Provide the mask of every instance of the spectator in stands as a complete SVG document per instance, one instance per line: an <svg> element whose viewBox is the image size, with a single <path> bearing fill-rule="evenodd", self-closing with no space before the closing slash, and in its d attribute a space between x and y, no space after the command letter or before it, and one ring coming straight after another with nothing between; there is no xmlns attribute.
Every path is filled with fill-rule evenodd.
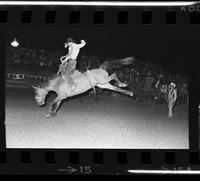
<svg viewBox="0 0 200 181"><path fill-rule="evenodd" d="M149 71L147 74L147 76L145 80L145 99L149 101L153 101L154 95L154 85L156 81L154 77L152 76L152 72Z"/></svg>

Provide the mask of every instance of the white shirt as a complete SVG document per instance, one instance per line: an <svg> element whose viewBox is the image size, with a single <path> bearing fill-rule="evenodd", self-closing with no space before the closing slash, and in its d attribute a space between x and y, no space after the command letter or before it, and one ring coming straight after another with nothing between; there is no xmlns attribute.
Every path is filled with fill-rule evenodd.
<svg viewBox="0 0 200 181"><path fill-rule="evenodd" d="M79 55L80 48L84 47L86 43L87 42L82 41L84 42L82 42L79 44L74 43L72 42L68 43L69 47L68 48L68 54L67 59L77 59L78 53Z"/></svg>
<svg viewBox="0 0 200 181"><path fill-rule="evenodd" d="M168 101L172 101L175 102L177 98L177 89L170 89L168 95Z"/></svg>

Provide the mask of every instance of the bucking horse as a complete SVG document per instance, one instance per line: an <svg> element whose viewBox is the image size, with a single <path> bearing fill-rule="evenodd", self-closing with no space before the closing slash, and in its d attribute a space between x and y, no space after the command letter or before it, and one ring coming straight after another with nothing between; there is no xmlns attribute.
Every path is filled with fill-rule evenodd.
<svg viewBox="0 0 200 181"><path fill-rule="evenodd" d="M127 84L121 82L118 78L116 74L117 73L111 73L113 74L109 75L108 70L116 69L121 67L124 66L132 64L135 60L134 57L126 57L128 58L124 58L116 60L110 61L106 61L101 64L99 68L88 70L82 73L77 70L72 74L72 77L76 85L75 89L73 91L67 81L63 79L60 75L54 75L50 77L45 81L36 86L32 86L34 89L35 93L35 97L36 103L40 106L44 105L46 96L50 91L52 91L56 92L57 96L50 104L48 113L46 116L47 118L51 118L56 116L59 106L62 101L63 100L73 96L81 94L91 89L95 89L96 86L102 89L108 89L110 90L119 92L132 97L133 96L133 92L126 90L121 89L120 87L127 87ZM117 86L110 84L111 80L115 80Z"/></svg>

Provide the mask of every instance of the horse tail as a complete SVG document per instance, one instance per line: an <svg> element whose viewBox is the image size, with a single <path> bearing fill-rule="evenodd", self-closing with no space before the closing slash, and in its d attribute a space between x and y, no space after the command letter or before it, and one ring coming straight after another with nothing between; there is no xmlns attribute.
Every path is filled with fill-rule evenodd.
<svg viewBox="0 0 200 181"><path fill-rule="evenodd" d="M103 62L100 66L100 68L101 68L105 70L114 69L124 66L132 64L135 60L135 58L133 57L126 57L128 58L123 58L118 60L108 61Z"/></svg>

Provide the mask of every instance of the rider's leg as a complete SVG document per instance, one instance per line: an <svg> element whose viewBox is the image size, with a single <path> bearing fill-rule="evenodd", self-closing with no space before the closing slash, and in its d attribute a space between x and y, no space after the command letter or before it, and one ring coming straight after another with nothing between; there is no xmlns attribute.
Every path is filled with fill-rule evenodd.
<svg viewBox="0 0 200 181"><path fill-rule="evenodd" d="M74 62L70 61L69 63L66 63L62 65L61 70L61 75L64 80L68 79L67 80L69 84L72 89L73 90L74 90L76 86L71 76L71 75L73 72L74 66Z"/></svg>
<svg viewBox="0 0 200 181"><path fill-rule="evenodd" d="M70 69L68 71L69 74L73 74L75 72L76 68L77 61L75 60L71 60L69 61L70 65Z"/></svg>
<svg viewBox="0 0 200 181"><path fill-rule="evenodd" d="M70 60L71 67L74 71L76 68L77 61L75 60Z"/></svg>
<svg viewBox="0 0 200 181"><path fill-rule="evenodd" d="M75 60L70 60L70 63L69 61L70 65L69 75L68 78L70 79L68 79L72 88L72 92L76 87L76 85L71 76L74 72L76 68L77 61Z"/></svg>
<svg viewBox="0 0 200 181"><path fill-rule="evenodd" d="M114 73L109 76L110 81L113 80L115 80L118 86L121 87L127 87L127 84L121 82L118 78L116 74L117 73Z"/></svg>
<svg viewBox="0 0 200 181"><path fill-rule="evenodd" d="M67 63L63 63L65 64L62 64L60 68L61 70L60 71L61 75L64 80L66 79L65 76L67 67Z"/></svg>

